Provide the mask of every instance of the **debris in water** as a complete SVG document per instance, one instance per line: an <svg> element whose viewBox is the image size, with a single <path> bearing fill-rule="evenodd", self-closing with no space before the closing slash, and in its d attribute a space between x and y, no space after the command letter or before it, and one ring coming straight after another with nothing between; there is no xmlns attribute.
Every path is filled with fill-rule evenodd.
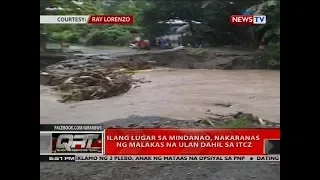
<svg viewBox="0 0 320 180"><path fill-rule="evenodd" d="M133 79L132 76L135 73L131 71L138 70L151 69L154 62L140 61L141 60L124 61L118 60L120 61L110 61L105 63L103 68L84 68L79 72L66 74L57 73L53 73L41 72L40 77L40 84L53 86L57 86L53 89L60 92L62 99L60 102L77 101L100 99L106 98L119 95L125 93L133 88L139 87L138 83L146 83L152 81L147 81L143 79ZM80 67L75 69L81 69Z"/></svg>
<svg viewBox="0 0 320 180"><path fill-rule="evenodd" d="M214 103L215 106L227 107L231 107L233 105L230 103Z"/></svg>
<svg viewBox="0 0 320 180"><path fill-rule="evenodd" d="M253 114L249 113L238 112L234 114L224 115L223 115L211 113L209 115L207 118L201 121L203 123L209 125L213 127L218 127L220 123L221 124L227 124L229 123L237 125L242 121L246 122L246 126L255 127L280 127L280 123L273 122L266 120L256 116L253 116ZM207 115L209 114L207 113L206 113ZM236 122L240 121L239 122L239 123Z"/></svg>

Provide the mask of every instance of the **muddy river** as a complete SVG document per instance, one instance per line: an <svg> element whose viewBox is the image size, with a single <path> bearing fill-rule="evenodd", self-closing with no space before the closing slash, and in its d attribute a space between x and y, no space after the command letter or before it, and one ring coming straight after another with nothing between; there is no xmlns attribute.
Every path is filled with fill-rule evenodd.
<svg viewBox="0 0 320 180"><path fill-rule="evenodd" d="M86 101L69 104L64 104L57 102L57 97L53 95L47 87L40 87L40 123L96 123L121 118L125 118L132 115L149 116L160 116L181 119L190 119L194 120L205 117L205 113L208 109L215 113L222 114L233 113L237 111L242 111L251 113L262 118L276 122L280 122L280 71L254 70L204 70L194 69L174 70L162 69L137 73L136 77L144 77L152 82L143 84L123 95L102 100ZM216 106L215 103L231 103L232 107L226 107Z"/></svg>

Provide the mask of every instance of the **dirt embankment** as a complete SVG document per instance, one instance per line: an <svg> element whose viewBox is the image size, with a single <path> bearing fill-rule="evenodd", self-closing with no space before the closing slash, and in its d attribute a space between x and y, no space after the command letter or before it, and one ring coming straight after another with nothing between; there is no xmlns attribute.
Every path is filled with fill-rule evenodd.
<svg viewBox="0 0 320 180"><path fill-rule="evenodd" d="M129 55L121 57L122 60L138 59L144 61L155 61L157 66L161 66L175 68L202 69L223 69L227 70L232 69L261 69L265 68L258 62L256 56L256 52L244 51L240 51L225 49L203 49L196 48L192 49L187 49L175 51L159 52L152 52L140 54Z"/></svg>
<svg viewBox="0 0 320 180"><path fill-rule="evenodd" d="M71 58L74 58L73 53L75 53L78 51L74 51L70 52L66 52L62 53L54 52L40 52L40 70L49 66Z"/></svg>
<svg viewBox="0 0 320 180"><path fill-rule="evenodd" d="M147 61L154 61L156 66L189 69L261 69L266 68L258 62L256 53L251 51L237 50L228 49L224 48L216 49L194 48L181 49L163 50L139 51L124 53L115 53L77 54L77 56L71 59L59 62L57 60L45 59L40 60L40 66L43 67L47 66L46 70L73 70L98 67L110 64L110 61L120 61L124 62L132 60Z"/></svg>

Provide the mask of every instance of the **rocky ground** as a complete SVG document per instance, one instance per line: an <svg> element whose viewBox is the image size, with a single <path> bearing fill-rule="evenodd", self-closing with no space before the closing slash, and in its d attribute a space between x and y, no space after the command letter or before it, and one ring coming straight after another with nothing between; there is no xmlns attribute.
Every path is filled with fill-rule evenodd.
<svg viewBox="0 0 320 180"><path fill-rule="evenodd" d="M177 49L163 50L139 51L127 50L127 52L118 51L120 52L97 53L100 51L83 51L87 53L81 53L75 54L74 58L57 63L47 67L47 71L71 70L75 70L83 68L93 68L103 66L107 61L109 62L113 60L119 61L120 60L128 61L132 59L142 61L154 61L157 66L161 66L175 68L204 69L258 69L262 68L258 62L256 62L256 52L245 50L235 50L231 51L225 48L206 49L198 48L175 48Z"/></svg>
<svg viewBox="0 0 320 180"><path fill-rule="evenodd" d="M257 69L264 68L256 61L256 54L257 52L241 50L233 50L231 51L225 48L206 49L204 48L188 48L177 51L158 52L145 54L137 54L133 56L127 56L127 58L134 58L142 60L150 60L155 61L157 66L161 66L174 68L197 69L251 69ZM121 58L126 58L125 56Z"/></svg>
<svg viewBox="0 0 320 180"><path fill-rule="evenodd" d="M225 180L275 180L280 179L280 163L275 163L265 162L261 163L255 162L178 162L112 162L97 163L84 162L82 163L61 163L57 164L47 163L40 163L40 180L55 180L59 179L68 180L143 180Z"/></svg>
<svg viewBox="0 0 320 180"><path fill-rule="evenodd" d="M101 180L105 179L124 180L183 180L190 179L199 180L197 179L206 180L273 180L280 179L280 162L107 162L99 163L101 162L57 163L40 162L40 179L45 180L54 180L58 179L69 180ZM164 127L185 128L212 128L212 126L204 121L186 121L157 117L150 117L132 116L125 119L118 119L102 123L106 127L141 127L149 127L160 128Z"/></svg>

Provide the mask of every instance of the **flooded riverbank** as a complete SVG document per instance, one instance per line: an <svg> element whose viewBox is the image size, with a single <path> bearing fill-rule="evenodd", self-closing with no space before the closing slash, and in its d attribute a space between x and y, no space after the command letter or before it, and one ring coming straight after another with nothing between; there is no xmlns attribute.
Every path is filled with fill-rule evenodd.
<svg viewBox="0 0 320 180"><path fill-rule="evenodd" d="M142 72L135 75L144 78L153 82L143 84L138 88L133 89L123 95L102 100L81 102L69 104L64 104L57 102L57 98L51 94L47 87L41 87L40 98L40 123L98 123L115 119L124 118L134 115L145 116L159 116L180 119L197 119L205 117L205 112L209 110L215 113L226 114L238 111L250 112L262 118L276 122L280 121L280 71L256 70L234 70L226 71L222 70L178 69L173 70L157 70ZM232 107L226 107L216 106L217 103L230 103Z"/></svg>

